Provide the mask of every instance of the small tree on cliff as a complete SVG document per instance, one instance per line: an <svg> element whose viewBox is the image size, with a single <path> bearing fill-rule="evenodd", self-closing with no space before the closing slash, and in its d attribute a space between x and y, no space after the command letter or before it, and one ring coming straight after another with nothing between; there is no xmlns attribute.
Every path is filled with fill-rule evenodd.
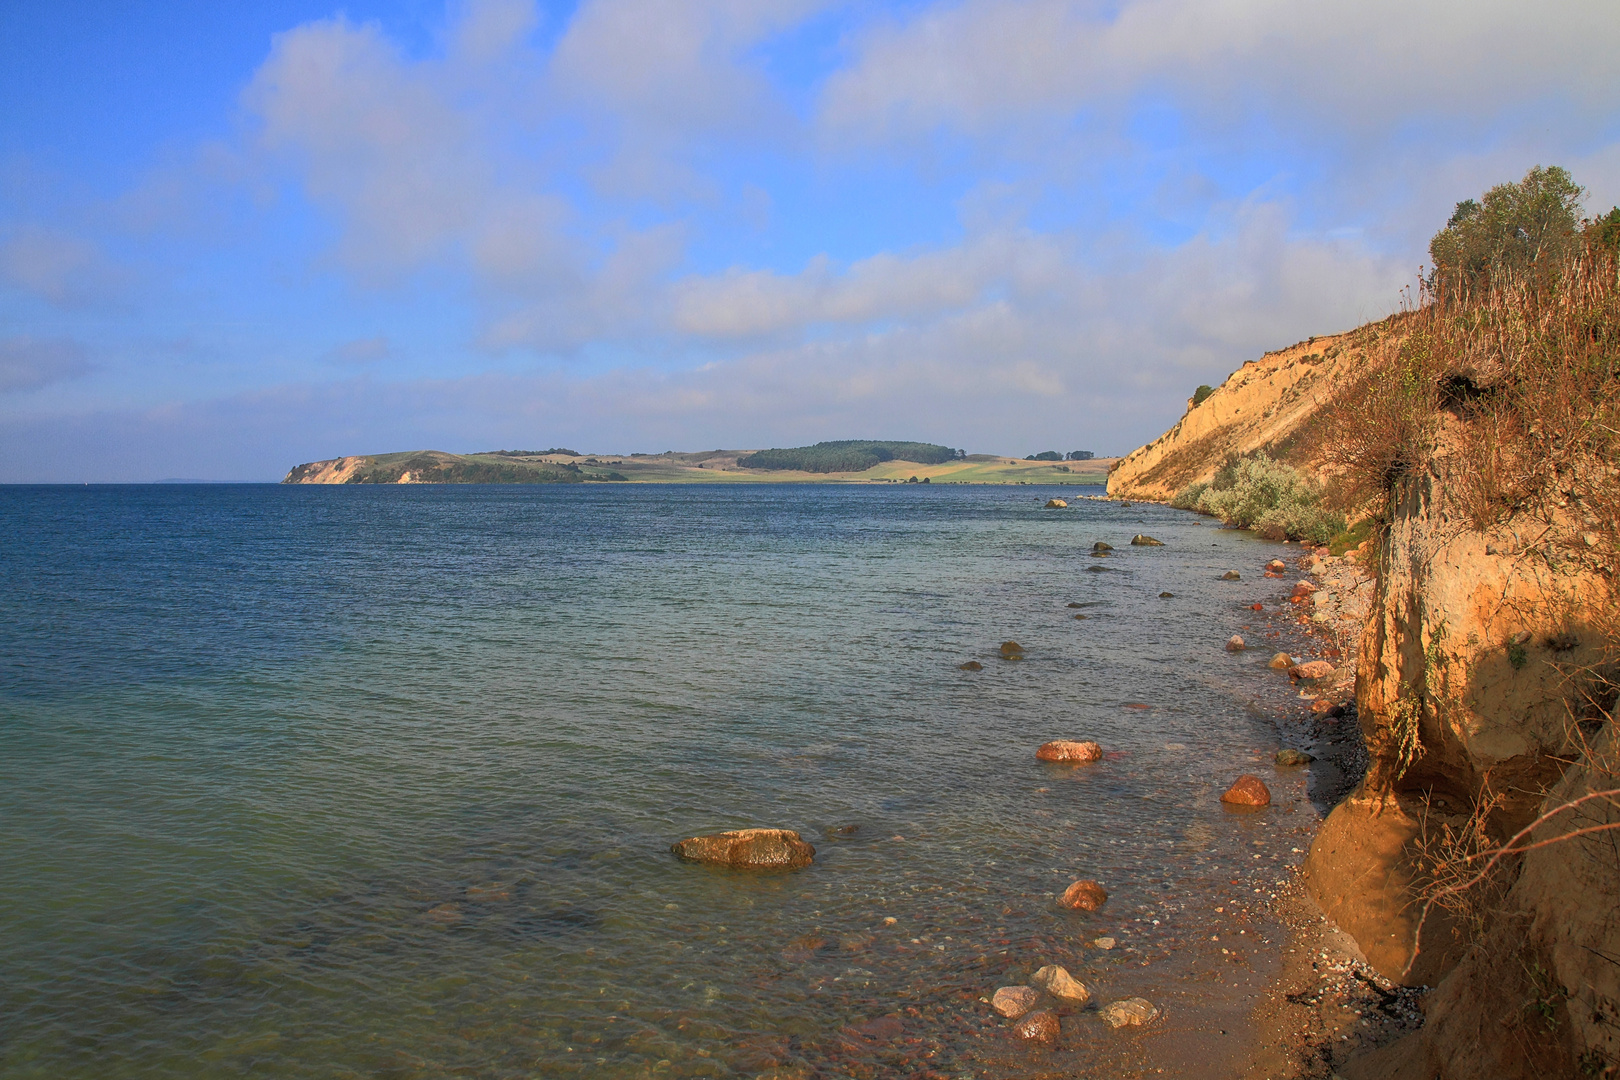
<svg viewBox="0 0 1620 1080"><path fill-rule="evenodd" d="M1477 200L1467 199L1457 204L1449 222L1431 239L1430 254L1435 268L1427 284L1442 298L1457 298L1470 293L1504 272L1520 273L1566 256L1578 242L1584 191L1564 168L1536 166L1529 170L1521 181L1498 184Z"/></svg>

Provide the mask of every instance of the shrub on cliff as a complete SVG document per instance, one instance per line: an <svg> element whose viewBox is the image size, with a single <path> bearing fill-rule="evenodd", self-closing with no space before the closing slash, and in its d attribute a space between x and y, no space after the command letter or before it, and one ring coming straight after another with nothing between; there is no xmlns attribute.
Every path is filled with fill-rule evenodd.
<svg viewBox="0 0 1620 1080"><path fill-rule="evenodd" d="M1295 468L1261 453L1227 462L1208 485L1193 485L1177 495L1170 505L1222 518L1227 524L1254 531L1271 540L1293 539L1321 545L1345 530L1344 518L1323 505L1322 491Z"/></svg>

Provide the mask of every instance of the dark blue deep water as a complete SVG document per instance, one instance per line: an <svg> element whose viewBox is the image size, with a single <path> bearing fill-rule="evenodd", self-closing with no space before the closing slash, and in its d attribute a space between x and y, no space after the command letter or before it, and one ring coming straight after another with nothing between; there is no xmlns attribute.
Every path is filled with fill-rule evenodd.
<svg viewBox="0 0 1620 1080"><path fill-rule="evenodd" d="M1265 656L1224 654L1271 548L1170 509L1077 500L1061 512L1041 505L1076 488L625 485L553 487L6 487L0 502L0 1077L540 1077L1088 1075L1123 1044L1085 1015L1066 1018L1064 1047L1038 1060L1010 1043L979 998L1047 962L1062 962L1106 999L1138 993L1181 1004L1182 1024L1198 1025L1190 951L1211 905L1276 881L1275 844L1308 817L1301 780L1265 774L1279 796L1273 813L1236 818L1215 802L1223 783L1271 755L1277 730L1250 698ZM754 824L793 827L819 848L815 866L795 874L750 877L677 863L667 847L693 833ZM1111 757L1080 769L1037 764L1034 746L1058 737L1100 739ZM1061 911L1052 897L1078 876L1103 880L1113 897L1095 916ZM1135 532L1154 533L1166 547L1130 548ZM1004 639L1023 644L1025 660L1000 659Z"/></svg>

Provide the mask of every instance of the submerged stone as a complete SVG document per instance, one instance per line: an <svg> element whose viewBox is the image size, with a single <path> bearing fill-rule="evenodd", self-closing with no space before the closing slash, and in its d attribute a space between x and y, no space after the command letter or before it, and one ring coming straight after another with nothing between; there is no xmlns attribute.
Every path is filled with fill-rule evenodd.
<svg viewBox="0 0 1620 1080"><path fill-rule="evenodd" d="M977 661L971 660L959 665L959 670L968 671L982 671L983 665Z"/></svg>
<svg viewBox="0 0 1620 1080"><path fill-rule="evenodd" d="M1088 911L1098 910L1108 899L1108 893L1097 881L1087 879L1074 882L1066 889L1061 902L1069 908Z"/></svg>
<svg viewBox="0 0 1620 1080"><path fill-rule="evenodd" d="M1245 651L1247 647L1242 636L1233 634L1225 644L1225 649L1230 652L1238 652Z"/></svg>
<svg viewBox="0 0 1620 1080"><path fill-rule="evenodd" d="M1068 504L1064 499L1052 498L1045 504L1045 508L1050 509L1056 509L1067 508Z"/></svg>
<svg viewBox="0 0 1620 1080"><path fill-rule="evenodd" d="M1132 538L1131 543L1134 546L1165 546L1163 542L1144 534L1138 534Z"/></svg>
<svg viewBox="0 0 1620 1080"><path fill-rule="evenodd" d="M813 860L816 850L792 830L773 828L750 828L688 838L672 845L671 850L681 860L748 870L790 870L809 865Z"/></svg>
<svg viewBox="0 0 1620 1080"><path fill-rule="evenodd" d="M1277 652L1268 663L1268 667L1272 669L1282 670L1292 667L1294 662L1291 656L1285 652Z"/></svg>
<svg viewBox="0 0 1620 1080"><path fill-rule="evenodd" d="M1144 998L1129 998L1111 1003L1100 1011L1101 1018L1115 1029L1125 1026L1139 1026L1149 1023L1158 1017L1160 1011Z"/></svg>
<svg viewBox="0 0 1620 1080"><path fill-rule="evenodd" d="M1037 760L1051 762L1093 762L1101 759L1102 753L1100 745L1094 741L1053 740L1043 744L1036 751Z"/></svg>
<svg viewBox="0 0 1620 1080"><path fill-rule="evenodd" d="M1221 580L1225 580L1234 581L1241 580L1240 574L1235 571L1228 571L1222 575Z"/></svg>
<svg viewBox="0 0 1620 1080"><path fill-rule="evenodd" d="M1291 767L1307 765L1315 760L1313 756L1300 750L1289 748L1285 748L1278 751L1274 757L1274 763L1279 766L1286 767Z"/></svg>

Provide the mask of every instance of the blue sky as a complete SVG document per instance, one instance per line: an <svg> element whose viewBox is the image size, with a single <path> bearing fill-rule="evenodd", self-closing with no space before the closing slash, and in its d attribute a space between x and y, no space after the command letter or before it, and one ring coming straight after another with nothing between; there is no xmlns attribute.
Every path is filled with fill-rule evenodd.
<svg viewBox="0 0 1620 1080"><path fill-rule="evenodd" d="M27 0L0 8L0 482L279 478L292 464L350 453L567 446L598 452L784 445L847 437L923 439L983 452L1133 448L1173 424L1192 389L1269 350L1394 311L1453 203L1542 163L1570 167L1596 212L1620 201L1620 5L1605 3L1328 4L1283 0L979 0L842 3L831 0L502 0L139 4Z"/></svg>

